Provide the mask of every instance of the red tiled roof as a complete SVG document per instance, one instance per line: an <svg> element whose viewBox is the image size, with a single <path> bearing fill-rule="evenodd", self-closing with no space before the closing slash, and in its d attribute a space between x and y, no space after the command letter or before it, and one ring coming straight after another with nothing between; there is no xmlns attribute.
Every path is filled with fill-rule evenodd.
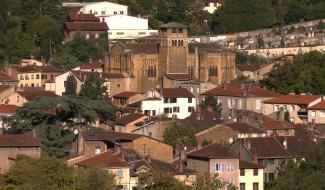
<svg viewBox="0 0 325 190"><path fill-rule="evenodd" d="M12 114L16 112L16 110L20 107L13 105L2 105L4 104L0 105L0 114Z"/></svg>
<svg viewBox="0 0 325 190"><path fill-rule="evenodd" d="M268 100L264 101L264 103L271 104L287 104L302 105L306 105L322 97L318 95L284 95L282 96Z"/></svg>
<svg viewBox="0 0 325 190"><path fill-rule="evenodd" d="M49 91L31 91L27 90L29 91L17 91L17 93L21 95L21 96L25 98L29 101L31 101L39 97L57 97L59 96L54 93L55 92Z"/></svg>
<svg viewBox="0 0 325 190"><path fill-rule="evenodd" d="M106 23L104 22L66 22L65 25L67 29L67 30L72 31L107 31L108 29L108 27Z"/></svg>
<svg viewBox="0 0 325 190"><path fill-rule="evenodd" d="M11 85L0 85L0 93L12 87Z"/></svg>
<svg viewBox="0 0 325 190"><path fill-rule="evenodd" d="M142 137L142 135L132 134L128 133L112 132L97 132L85 131L81 133L83 137L86 141L108 141L113 142L118 140L119 141L133 141L138 138Z"/></svg>
<svg viewBox="0 0 325 190"><path fill-rule="evenodd" d="M119 119L115 120L115 124L118 125L122 125L124 126L139 119L143 117L146 117L147 119L146 115L142 114L130 113L132 114L129 114L126 116Z"/></svg>
<svg viewBox="0 0 325 190"><path fill-rule="evenodd" d="M193 98L195 97L190 91L185 88L163 88L162 91L162 96L165 98ZM157 88L156 90L160 93L160 89Z"/></svg>
<svg viewBox="0 0 325 190"><path fill-rule="evenodd" d="M244 71L255 71L267 65L268 64L236 64L236 66L239 70Z"/></svg>
<svg viewBox="0 0 325 190"><path fill-rule="evenodd" d="M25 134L6 135L0 135L0 147L40 147L41 143L40 142L37 138L33 137L33 135L29 133L27 133Z"/></svg>
<svg viewBox="0 0 325 190"><path fill-rule="evenodd" d="M287 142L287 150L291 155L300 156L304 156L307 151L313 146L315 145L309 137L305 135L306 136L296 136L280 137L276 137L279 142L282 143L286 138Z"/></svg>
<svg viewBox="0 0 325 190"><path fill-rule="evenodd" d="M21 73L38 72L57 73L62 73L65 71L61 69L50 65L45 66L41 66L27 65L29 66L19 67L18 66L17 71Z"/></svg>
<svg viewBox="0 0 325 190"><path fill-rule="evenodd" d="M246 123L240 122L236 122L234 123L224 123L224 125L232 129L241 133L265 133L265 131L256 127L250 125Z"/></svg>
<svg viewBox="0 0 325 190"><path fill-rule="evenodd" d="M15 79L5 74L0 74L0 81L17 81L17 79Z"/></svg>
<svg viewBox="0 0 325 190"><path fill-rule="evenodd" d="M325 100L322 101L318 103L313 106L310 107L309 110L325 110Z"/></svg>
<svg viewBox="0 0 325 190"><path fill-rule="evenodd" d="M140 94L136 92L124 91L122 92L117 94L112 97L115 98L129 98L138 94Z"/></svg>
<svg viewBox="0 0 325 190"><path fill-rule="evenodd" d="M119 154L115 154L112 152L108 150L108 151L102 153L76 163L76 165L81 166L90 167L94 167L113 168L124 168L128 167L128 163L125 161L121 159Z"/></svg>
<svg viewBox="0 0 325 190"><path fill-rule="evenodd" d="M93 62L81 65L80 68L81 69L102 69L104 64L103 62L97 61L93 61Z"/></svg>
<svg viewBox="0 0 325 190"><path fill-rule="evenodd" d="M229 147L220 145L220 144L215 143L204 147L202 149L192 152L187 155L188 157L197 158L215 159L228 158L239 158L239 155L232 151Z"/></svg>
<svg viewBox="0 0 325 190"><path fill-rule="evenodd" d="M295 128L293 124L291 123L287 123L283 121L278 121L270 118L262 114L258 114L261 116L262 127L265 129L286 129Z"/></svg>
<svg viewBox="0 0 325 190"><path fill-rule="evenodd" d="M239 163L239 168L242 169L261 169L264 167L257 164L250 162L242 160L240 160Z"/></svg>
<svg viewBox="0 0 325 190"><path fill-rule="evenodd" d="M201 94L203 95L222 96L242 97L277 97L281 95L277 93L276 93L260 87L261 86L255 85L249 85L229 84L224 84L223 86L217 87Z"/></svg>
<svg viewBox="0 0 325 190"><path fill-rule="evenodd" d="M100 20L99 18L95 17L95 15L93 14L75 13L70 13L68 16L70 21L90 21L99 22Z"/></svg>

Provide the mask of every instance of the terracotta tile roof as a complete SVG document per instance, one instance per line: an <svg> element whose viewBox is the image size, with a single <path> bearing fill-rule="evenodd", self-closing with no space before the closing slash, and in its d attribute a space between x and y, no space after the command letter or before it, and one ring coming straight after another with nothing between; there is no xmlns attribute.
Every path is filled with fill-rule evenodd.
<svg viewBox="0 0 325 190"><path fill-rule="evenodd" d="M141 118L145 117L146 120L147 118L147 116L143 114L140 114L133 113L129 114L126 116L119 119L115 120L115 124L118 125L122 125L124 126Z"/></svg>
<svg viewBox="0 0 325 190"><path fill-rule="evenodd" d="M243 122L238 122L234 123L226 123L222 124L234 130L239 132L240 133L259 133L257 134L265 133L265 131L263 130L248 124Z"/></svg>
<svg viewBox="0 0 325 190"><path fill-rule="evenodd" d="M312 106L309 108L307 109L312 110L325 110L325 100L322 100L322 101L318 103L313 106Z"/></svg>
<svg viewBox="0 0 325 190"><path fill-rule="evenodd" d="M0 147L40 147L41 145L40 141L31 134L30 133L26 133L24 134L6 135L0 135Z"/></svg>
<svg viewBox="0 0 325 190"><path fill-rule="evenodd" d="M268 64L236 64L236 66L239 70L244 71L255 71L267 65Z"/></svg>
<svg viewBox="0 0 325 190"><path fill-rule="evenodd" d="M83 131L81 134L86 141L107 141L111 142L118 141L125 141L129 142L139 138L143 136L141 135L127 133L113 132L97 132L87 131Z"/></svg>
<svg viewBox="0 0 325 190"><path fill-rule="evenodd" d="M214 159L233 158L239 158L239 155L234 152L227 146L224 146L216 143L203 147L202 149L192 152L187 155L187 157L193 158L197 158Z"/></svg>
<svg viewBox="0 0 325 190"><path fill-rule="evenodd" d="M258 114L261 116L261 125L262 123L261 127L263 127L265 129L289 129L296 128L293 126L295 125L291 123L287 123L283 121L278 121L270 118L262 114Z"/></svg>
<svg viewBox="0 0 325 190"><path fill-rule="evenodd" d="M55 73L62 73L65 71L61 69L50 65L51 66L40 66L28 65L30 66L18 67L17 66L17 71L21 73L29 73L38 72Z"/></svg>
<svg viewBox="0 0 325 190"><path fill-rule="evenodd" d="M215 53L217 53L226 52L220 47L221 46L215 43L190 43L189 42L188 47L189 50L188 50L190 54L194 54L195 52L196 47L197 48L198 52Z"/></svg>
<svg viewBox="0 0 325 190"><path fill-rule="evenodd" d="M2 92L7 90L11 88L12 87L14 86L8 85L0 85L0 93L2 93Z"/></svg>
<svg viewBox="0 0 325 190"><path fill-rule="evenodd" d="M222 96L241 97L277 97L281 95L277 93L276 93L260 87L260 86L254 84L250 85L230 84L224 84L223 86L217 87L213 89L207 91L201 94L203 95Z"/></svg>
<svg viewBox="0 0 325 190"><path fill-rule="evenodd" d="M111 168L128 168L128 163L125 161L121 159L120 155L114 153L108 150L108 151L102 153L76 163L76 165L81 166L88 167L92 167Z"/></svg>
<svg viewBox="0 0 325 190"><path fill-rule="evenodd" d="M109 29L106 23L104 22L66 22L65 25L66 29L70 31L107 31Z"/></svg>
<svg viewBox="0 0 325 190"><path fill-rule="evenodd" d="M124 91L122 92L117 94L112 97L115 98L129 98L138 94L140 94L136 92Z"/></svg>
<svg viewBox="0 0 325 190"><path fill-rule="evenodd" d="M165 98L193 98L195 97L190 91L185 88L163 88L162 91L162 96ZM160 89L157 88L156 91L158 91L160 94Z"/></svg>
<svg viewBox="0 0 325 190"><path fill-rule="evenodd" d="M14 105L2 105L4 104L0 105L0 114L14 114L19 107Z"/></svg>
<svg viewBox="0 0 325 190"><path fill-rule="evenodd" d="M159 28L188 28L188 27L184 25L177 22L170 22L166 24L164 24L159 26Z"/></svg>
<svg viewBox="0 0 325 190"><path fill-rule="evenodd" d="M185 81L194 79L188 74L165 74L164 76L169 79L174 80L184 81L183 80Z"/></svg>
<svg viewBox="0 0 325 190"><path fill-rule="evenodd" d="M291 155L298 156L304 156L309 149L313 146L315 146L315 145L309 137L305 135L306 136L294 136L280 137L276 137L279 142L282 143L286 138L287 142L287 150Z"/></svg>
<svg viewBox="0 0 325 190"><path fill-rule="evenodd" d="M211 122L215 122L219 123L221 115L211 111L205 109L201 109L203 110L197 111L193 113L188 117L183 120L194 122Z"/></svg>
<svg viewBox="0 0 325 190"><path fill-rule="evenodd" d="M282 96L268 100L264 101L264 103L271 104L288 104L301 105L305 105L310 103L316 100L321 98L321 96L317 95L284 95Z"/></svg>
<svg viewBox="0 0 325 190"><path fill-rule="evenodd" d="M104 65L104 63L100 61L93 61L90 63L84 64L80 66L80 69L102 69Z"/></svg>
<svg viewBox="0 0 325 190"><path fill-rule="evenodd" d="M57 97L59 96L54 93L55 92L49 91L17 91L17 93L21 95L21 96L25 98L29 101L31 101L37 99L39 97Z"/></svg>
<svg viewBox="0 0 325 190"><path fill-rule="evenodd" d="M240 160L239 163L239 169L260 169L264 168L263 166L250 162L242 160Z"/></svg>
<svg viewBox="0 0 325 190"><path fill-rule="evenodd" d="M68 15L68 19L71 21L89 21L98 22L101 20L98 18L94 16L96 15L92 14L76 13L71 13Z"/></svg>

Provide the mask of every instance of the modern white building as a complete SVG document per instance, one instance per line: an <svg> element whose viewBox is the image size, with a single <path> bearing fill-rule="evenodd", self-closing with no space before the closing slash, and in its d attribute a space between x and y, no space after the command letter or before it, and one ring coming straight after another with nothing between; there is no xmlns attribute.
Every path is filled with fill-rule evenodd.
<svg viewBox="0 0 325 190"><path fill-rule="evenodd" d="M204 0L204 6L203 10L204 10L210 13L211 14L213 14L215 10L216 10L223 4L223 0Z"/></svg>
<svg viewBox="0 0 325 190"><path fill-rule="evenodd" d="M128 6L110 2L104 1L100 2L83 2L81 3L77 2L63 3L63 6L68 7L81 7L78 12L78 13L93 14L96 16L100 17L103 16L107 16L120 14L127 15L128 13Z"/></svg>
<svg viewBox="0 0 325 190"><path fill-rule="evenodd" d="M195 111L196 101L195 96L191 92L184 88L163 88L160 94L160 89L152 89L147 92L148 97L140 101L141 103L141 109L146 115L155 116L165 116L169 118L175 118L184 119L191 115L192 112Z"/></svg>
<svg viewBox="0 0 325 190"><path fill-rule="evenodd" d="M114 15L106 17L100 17L102 21L106 22L108 26L109 30L108 31L108 38L111 39L131 39L141 37L158 34L158 31L149 29L148 19L144 19L142 18L129 16L120 14L121 15Z"/></svg>

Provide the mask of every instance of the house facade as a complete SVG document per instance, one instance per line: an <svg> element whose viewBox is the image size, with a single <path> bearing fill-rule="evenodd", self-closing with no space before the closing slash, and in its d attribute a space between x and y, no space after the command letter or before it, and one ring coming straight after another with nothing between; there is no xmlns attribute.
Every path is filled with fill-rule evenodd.
<svg viewBox="0 0 325 190"><path fill-rule="evenodd" d="M66 90L66 83L69 76L73 76L75 78L76 84L76 93L79 93L80 89L81 91L81 86L83 83L84 82L80 80L80 78L75 75L76 74L70 71L69 71L64 73L63 73L56 76L55 77L53 80L46 81L45 86L45 90L48 91L52 91L56 94L60 96L64 95L64 94Z"/></svg>
<svg viewBox="0 0 325 190"><path fill-rule="evenodd" d="M325 124L325 100L322 100L322 101L310 107L309 106L308 113L308 123Z"/></svg>
<svg viewBox="0 0 325 190"><path fill-rule="evenodd" d="M289 113L290 121L293 123L304 123L308 122L309 118L308 117L308 109L313 106L320 102L322 100L321 96L315 95L307 95L303 94L299 95L294 94L290 94L267 100L264 101L263 114L265 115L269 115L278 113L282 111L287 112Z"/></svg>
<svg viewBox="0 0 325 190"><path fill-rule="evenodd" d="M263 108L264 106L263 101L271 99L280 96L280 94L267 90L257 85L253 84L235 84L229 83L231 84L225 84L219 87L212 89L201 94L203 98L208 95L212 96L216 98L218 103L220 103L222 107L222 114L233 115L236 110L248 110L253 111L259 113L263 113Z"/></svg>

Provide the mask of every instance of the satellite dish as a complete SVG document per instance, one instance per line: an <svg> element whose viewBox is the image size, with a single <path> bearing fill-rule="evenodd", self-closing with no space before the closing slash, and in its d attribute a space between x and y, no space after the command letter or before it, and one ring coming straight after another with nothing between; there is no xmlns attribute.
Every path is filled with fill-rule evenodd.
<svg viewBox="0 0 325 190"><path fill-rule="evenodd" d="M76 130L75 128L74 133L76 136L79 132L79 130L77 129Z"/></svg>

